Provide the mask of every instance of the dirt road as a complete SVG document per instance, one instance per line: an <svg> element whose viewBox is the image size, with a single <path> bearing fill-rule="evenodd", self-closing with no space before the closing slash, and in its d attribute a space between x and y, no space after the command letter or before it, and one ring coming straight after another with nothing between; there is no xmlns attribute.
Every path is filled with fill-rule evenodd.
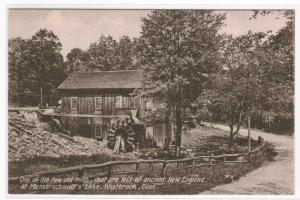
<svg viewBox="0 0 300 200"><path fill-rule="evenodd" d="M277 194L284 195L290 195L294 194L294 142L293 137L289 136L285 136L272 134L254 130L251 130L251 137L256 139L259 135L272 144L273 144L275 149L278 154L274 159L274 161L265 163L263 166L251 172L244 177L242 177L238 180L228 184L218 186L202 193L200 193L204 195L211 194L226 194L230 195L234 194L267 195L273 195ZM222 125L212 125L213 127L228 131L230 127ZM247 135L247 129L242 129L240 133L243 135Z"/></svg>

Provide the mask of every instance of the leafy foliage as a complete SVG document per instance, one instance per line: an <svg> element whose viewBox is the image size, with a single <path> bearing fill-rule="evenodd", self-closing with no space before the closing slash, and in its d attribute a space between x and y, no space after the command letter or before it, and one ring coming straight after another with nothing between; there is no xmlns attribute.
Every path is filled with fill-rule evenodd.
<svg viewBox="0 0 300 200"><path fill-rule="evenodd" d="M177 147L180 147L182 122L182 111L190 106L197 98L203 90L203 86L208 79L207 74L213 73L218 67L218 54L221 37L217 31L222 27L225 16L220 14L216 14L210 11L190 10L155 10L147 17L142 19L143 25L139 45L139 61L145 72L145 79L143 89L143 94L153 96L157 101L165 103L165 110L171 112L170 110L174 110L176 117L176 124L177 134L176 132Z"/></svg>
<svg viewBox="0 0 300 200"><path fill-rule="evenodd" d="M293 12L283 12L284 16L287 16L288 20L286 26L281 29L276 33L268 36L269 32L265 33L250 33L234 38L231 36L224 37L224 45L222 51L222 68L218 73L211 77L214 82L206 90L198 101L202 105L209 102L209 110L213 113L214 119L227 121L231 129L231 137L233 138L239 131L240 126L246 116L250 116L255 119L259 119L261 125L265 116L272 116L283 123L288 123L293 122L294 114L293 110L294 76L294 29ZM259 13L255 12L254 16L270 14L270 12ZM288 131L293 131L293 123L291 123ZM236 125L236 129L234 132L234 125Z"/></svg>
<svg viewBox="0 0 300 200"><path fill-rule="evenodd" d="M67 61L65 63L67 67L68 72L70 73L78 71L85 71L84 62L87 62L89 58L88 59L88 54L84 51L79 48L73 48L67 55Z"/></svg>
<svg viewBox="0 0 300 200"><path fill-rule="evenodd" d="M110 35L106 36L102 35L97 42L92 43L87 51L84 51L78 48L73 48L69 54L68 52L66 64L68 67L70 73L74 71L105 71L126 70L137 69L135 52L137 43L137 39L131 39L127 36L123 36L119 38L119 41L117 41Z"/></svg>
<svg viewBox="0 0 300 200"><path fill-rule="evenodd" d="M16 104L21 106L28 105L37 105L40 97L40 88L42 88L45 102L51 101L56 102L57 97L56 88L66 76L62 55L60 54L61 48L61 44L57 36L51 31L44 29L42 29L33 35L31 39L26 40L19 38L9 40L9 83L10 103Z"/></svg>
<svg viewBox="0 0 300 200"><path fill-rule="evenodd" d="M222 53L222 68L212 77L214 81L211 87L204 92L202 98L207 99L214 105L219 105L218 108L222 111L225 118L229 125L231 130L230 134L232 139L238 132L244 114L251 115L251 112L254 112L256 108L256 103L263 91L260 82L260 77L263 70L259 62L262 56L261 51L264 37L265 39L265 34L261 33L255 33L249 32L248 34L233 38L231 35L224 38L224 45ZM238 124L235 133L233 129L235 124Z"/></svg>

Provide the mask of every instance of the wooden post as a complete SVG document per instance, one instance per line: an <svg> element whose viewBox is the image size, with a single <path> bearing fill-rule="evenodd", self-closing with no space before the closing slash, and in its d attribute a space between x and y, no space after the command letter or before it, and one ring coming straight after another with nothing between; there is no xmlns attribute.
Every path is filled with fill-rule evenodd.
<svg viewBox="0 0 300 200"><path fill-rule="evenodd" d="M78 178L82 178L84 174L84 168L82 167L79 171L78 169L78 173L76 174L78 174Z"/></svg>
<svg viewBox="0 0 300 200"><path fill-rule="evenodd" d="M251 135L250 130L250 121L251 119L249 115L248 118L248 152L250 152L251 148L251 140L250 133Z"/></svg>
<svg viewBox="0 0 300 200"><path fill-rule="evenodd" d="M209 158L209 164L211 169L212 175L214 173L213 168L212 157L212 153Z"/></svg>
<svg viewBox="0 0 300 200"><path fill-rule="evenodd" d="M77 175L79 179L80 177L80 180L84 175L84 167L82 167L77 171ZM80 190L76 189L72 192L76 193L79 192L79 191ZM84 183L81 179L81 187L85 184Z"/></svg>
<svg viewBox="0 0 300 200"><path fill-rule="evenodd" d="M192 169L196 168L195 167L195 159L193 159L192 162Z"/></svg>
<svg viewBox="0 0 300 200"><path fill-rule="evenodd" d="M166 171L166 161L164 161L163 164L162 172L161 175L164 176Z"/></svg>
<svg viewBox="0 0 300 200"><path fill-rule="evenodd" d="M107 178L110 178L112 175L112 165L109 165L108 167Z"/></svg>
<svg viewBox="0 0 300 200"><path fill-rule="evenodd" d="M249 150L248 155L248 161L250 164L251 160L251 152Z"/></svg>
<svg viewBox="0 0 300 200"><path fill-rule="evenodd" d="M269 148L267 144L265 142L264 149L264 156L267 156L268 148Z"/></svg>
<svg viewBox="0 0 300 200"><path fill-rule="evenodd" d="M137 172L136 173L138 177L139 174L139 167L140 163L138 162L136 165L136 170Z"/></svg>
<svg viewBox="0 0 300 200"><path fill-rule="evenodd" d="M150 172L154 171L153 170L153 162L151 162L150 165Z"/></svg>
<svg viewBox="0 0 300 200"><path fill-rule="evenodd" d="M212 155L210 155L209 159L209 163L211 167L212 165Z"/></svg>

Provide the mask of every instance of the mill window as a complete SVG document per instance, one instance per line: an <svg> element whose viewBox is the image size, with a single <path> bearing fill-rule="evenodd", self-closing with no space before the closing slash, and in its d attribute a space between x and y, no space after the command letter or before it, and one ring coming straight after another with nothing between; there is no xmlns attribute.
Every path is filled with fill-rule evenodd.
<svg viewBox="0 0 300 200"><path fill-rule="evenodd" d="M71 108L72 110L76 110L77 108L77 97L71 97Z"/></svg>
<svg viewBox="0 0 300 200"><path fill-rule="evenodd" d="M100 125L95 125L95 138L103 138L103 133L102 126Z"/></svg>
<svg viewBox="0 0 300 200"><path fill-rule="evenodd" d="M95 97L95 110L102 110L102 97Z"/></svg>

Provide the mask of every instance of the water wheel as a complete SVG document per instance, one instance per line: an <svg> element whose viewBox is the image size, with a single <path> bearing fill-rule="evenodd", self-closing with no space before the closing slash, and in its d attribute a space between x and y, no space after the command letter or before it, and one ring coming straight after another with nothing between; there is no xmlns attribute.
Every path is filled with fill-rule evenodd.
<svg viewBox="0 0 300 200"><path fill-rule="evenodd" d="M114 150L114 152L118 153L119 152L130 152L136 150L141 147L143 146L143 144L145 136L145 128L143 124L129 123L128 123L124 120L122 121L118 121L117 123L113 123L110 129L109 128L108 141L108 147Z"/></svg>

